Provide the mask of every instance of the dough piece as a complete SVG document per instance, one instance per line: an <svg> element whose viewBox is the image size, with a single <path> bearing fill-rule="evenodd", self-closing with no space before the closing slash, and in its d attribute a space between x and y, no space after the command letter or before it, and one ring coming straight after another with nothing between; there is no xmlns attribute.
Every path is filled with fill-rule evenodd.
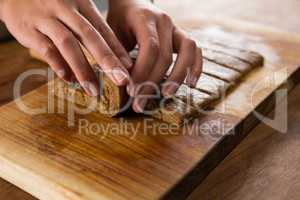
<svg viewBox="0 0 300 200"><path fill-rule="evenodd" d="M206 59L224 66L235 70L242 73L247 73L252 68L251 64L245 62L239 59L214 50L207 49L203 49L203 55Z"/></svg>
<svg viewBox="0 0 300 200"><path fill-rule="evenodd" d="M218 78L227 82L232 83L238 80L242 75L241 73L229 68L225 67L221 65L210 61L206 59L203 59L203 72L211 76Z"/></svg>
<svg viewBox="0 0 300 200"><path fill-rule="evenodd" d="M195 88L199 90L209 94L217 98L219 98L234 84L231 84L222 80L208 75L204 73L202 73L197 83Z"/></svg>
<svg viewBox="0 0 300 200"><path fill-rule="evenodd" d="M251 64L252 67L256 67L261 66L264 64L264 60L263 56L258 53L248 50L241 49L229 46L228 44L224 44L216 42L206 40L202 40L198 42L198 46L202 47L202 48L216 51L235 57L247 63Z"/></svg>
<svg viewBox="0 0 300 200"><path fill-rule="evenodd" d="M114 84L111 81L107 76L103 76L103 80L101 82L101 92L100 90L101 95L97 97L92 97L85 94L85 93L79 84L68 84L60 80L56 79L54 86L54 93L58 98L65 99L69 101L84 107L89 108L98 112L103 115L107 116L112 117L118 114L121 110L126 102L127 98L126 92L125 88L118 87Z"/></svg>
<svg viewBox="0 0 300 200"><path fill-rule="evenodd" d="M100 82L101 89L100 96L96 97L92 97L85 94L85 93L81 87L78 83L66 83L58 79L54 81L54 91L55 95L59 98L65 99L74 103L80 105L84 107L88 107L89 105L101 114L107 116L111 117L117 115L121 110L125 104L128 98L125 87L121 87L117 86L102 72L101 72L99 67L94 59L90 55L85 49L84 52L90 64L93 68ZM33 57L43 61L43 60L36 52L30 52Z"/></svg>
<svg viewBox="0 0 300 200"><path fill-rule="evenodd" d="M153 101L147 104L147 110L151 110L150 115L155 118L171 124L179 125L180 126L186 122L194 118L198 115L198 111L193 107L187 104L179 99L173 98L169 99L162 100L158 103Z"/></svg>
<svg viewBox="0 0 300 200"><path fill-rule="evenodd" d="M189 105L191 105L197 109L204 109L209 103L218 98L218 97L205 93L193 88L191 88L184 84L182 84L177 91L175 95L175 97L176 97L184 102Z"/></svg>
<svg viewBox="0 0 300 200"><path fill-rule="evenodd" d="M173 98L167 99L163 99L157 102L153 101L147 104L147 109L146 113L148 113L153 117L169 123L180 125L189 120L199 115L200 111L206 108L213 100L217 99L218 97L207 94L196 89L189 88L186 84L182 84L176 93Z"/></svg>

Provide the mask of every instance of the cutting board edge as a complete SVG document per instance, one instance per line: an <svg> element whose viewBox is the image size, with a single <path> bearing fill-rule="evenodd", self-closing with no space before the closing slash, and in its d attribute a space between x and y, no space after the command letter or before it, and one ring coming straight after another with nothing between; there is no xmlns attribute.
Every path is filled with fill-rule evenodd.
<svg viewBox="0 0 300 200"><path fill-rule="evenodd" d="M265 115L269 113L274 109L276 102L275 98L275 93L282 88L287 87L290 92L294 87L300 83L300 65L288 78L286 82L282 84L267 97L242 121L232 130L226 135L221 138L218 145L214 145L212 149L196 164L194 168L187 173L176 185L167 192L164 195L161 199L165 200L178 199L186 199L191 193L207 176L220 162L222 162L229 153L250 133L252 129L256 127L260 122L254 115L254 111L258 111L260 113ZM244 123L251 122L251 126L247 125L247 129ZM208 162L202 162L202 160L206 160ZM207 173L203 173L204 169Z"/></svg>

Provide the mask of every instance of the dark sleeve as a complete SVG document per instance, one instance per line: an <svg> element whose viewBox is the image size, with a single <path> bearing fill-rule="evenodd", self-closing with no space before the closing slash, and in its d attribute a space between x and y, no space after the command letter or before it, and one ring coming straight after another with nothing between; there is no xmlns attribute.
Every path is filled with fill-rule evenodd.
<svg viewBox="0 0 300 200"><path fill-rule="evenodd" d="M9 37L10 35L6 27L3 22L0 21L0 40L4 39Z"/></svg>

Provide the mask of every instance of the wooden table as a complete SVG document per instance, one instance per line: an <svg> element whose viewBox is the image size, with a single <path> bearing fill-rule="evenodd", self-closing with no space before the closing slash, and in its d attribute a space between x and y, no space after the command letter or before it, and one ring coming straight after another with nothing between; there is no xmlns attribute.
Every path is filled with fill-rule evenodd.
<svg viewBox="0 0 300 200"><path fill-rule="evenodd" d="M240 197L246 198L257 197L270 197L269 194L273 194L275 197L292 197L290 196L282 196L287 194L281 191L281 196L277 195L275 192L278 186L289 190L289 195L297 195L299 184L297 189L297 177L296 173L299 168L298 160L296 151L299 150L297 140L297 135L291 134L299 131L300 127L296 123L299 118L299 112L294 112L300 108L295 103L299 99L299 95L294 94L299 92L299 87L290 95L294 96L290 100L292 107L289 109L294 111L289 114L295 117L295 121L290 120L290 130L288 134L282 135L277 133L271 129L261 125L255 129L253 133L233 152L228 157L200 186L191 197L191 199L205 198L210 199L217 197L224 197L240 199ZM253 5L259 6L258 1L246 4L240 4L226 1L226 5L219 4L217 5L218 1L211 1L212 5L208 10L207 3L202 3L207 7L203 6L199 1L194 0L184 1L193 7L197 12L188 12L197 17L194 13L205 13L206 8L211 14L213 7L217 11L224 10L227 4L236 5L241 5L235 10L242 10L234 13L230 8L228 12L224 11L225 15L232 17L236 17L242 14L247 16L240 16L244 19L248 17L251 20L272 25L282 17L269 17L272 22L268 21L268 18L256 17L257 16L262 16L258 14L250 16L253 11ZM23 193L4 182L0 184L0 188L4 188L4 192L0 192L0 198L23 199L32 199L26 194L23 198ZM297 33L297 27L292 24L288 24L281 20L281 24L277 27L288 29ZM172 7L169 6L171 2L179 3L183 1L165 1L157 2L163 7L167 7L172 15ZM296 8L296 1L290 3L292 4L284 5L288 7ZM249 14L242 11L244 5L244 10L250 10ZM272 13L274 9L270 9L268 12ZM260 133L263 129L263 134ZM289 157L286 155L293 155ZM280 163L283 161L284 165Z"/></svg>

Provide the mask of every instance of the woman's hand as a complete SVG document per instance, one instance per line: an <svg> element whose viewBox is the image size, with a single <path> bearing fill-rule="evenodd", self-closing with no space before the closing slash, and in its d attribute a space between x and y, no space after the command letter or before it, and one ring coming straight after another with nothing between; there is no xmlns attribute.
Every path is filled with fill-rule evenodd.
<svg viewBox="0 0 300 200"><path fill-rule="evenodd" d="M129 77L127 69L132 66L132 62L129 56L101 15L91 0L0 0L0 19L4 22L11 33L21 44L38 52L49 64L59 77L67 81L78 81L87 93L93 97L99 94L99 84L93 70L87 61L80 47L80 43L84 45L107 74L117 85L123 85L127 84Z"/></svg>
<svg viewBox="0 0 300 200"><path fill-rule="evenodd" d="M139 98L157 93L157 87L154 85L160 85L165 77L166 72L172 62L172 52L179 53L173 69L165 84L162 87L162 95L171 95L175 93L182 82L186 79L189 86L194 87L202 71L202 53L200 48L197 48L196 43L187 36L182 30L175 26L169 16L145 0L110 0L110 8L108 17L108 21L110 25L127 50L131 50L137 43L140 50L135 66L131 70L131 81L127 88L130 95L135 97L133 107L136 112L141 112L147 102L147 98Z"/></svg>

